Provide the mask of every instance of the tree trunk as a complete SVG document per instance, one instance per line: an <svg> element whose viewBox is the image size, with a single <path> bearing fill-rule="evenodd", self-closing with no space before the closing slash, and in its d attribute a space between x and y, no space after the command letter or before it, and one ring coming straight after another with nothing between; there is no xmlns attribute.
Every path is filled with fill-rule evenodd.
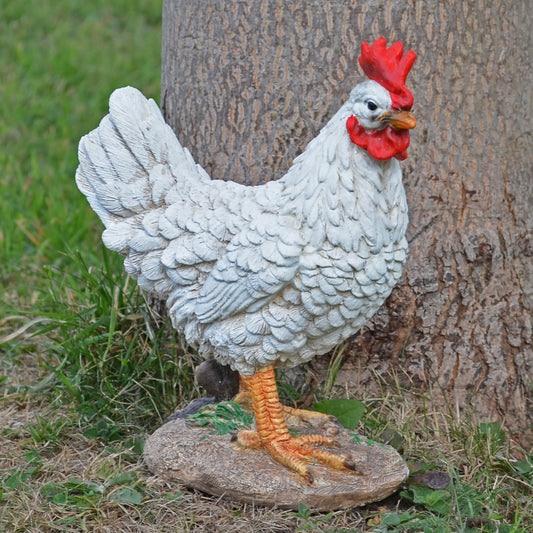
<svg viewBox="0 0 533 533"><path fill-rule="evenodd" d="M410 210L410 252L404 276L383 309L358 337L349 342L339 379L348 382L355 391L375 387L375 377L397 369L411 387L431 393L436 401L448 400L455 407L475 406L482 420L500 419L525 440L531 439L533 362L532 329L533 293L531 230L533 226L532 172L532 10L525 0L462 2L413 1L357 2L313 0L306 2L253 0L249 2L164 0L162 106L167 119L183 142L212 177L254 184L282 176L296 156L342 104L352 87L364 78L357 63L361 41L384 36L389 41L400 40L419 55L407 82L415 96L415 112L419 125L412 135L408 159L403 165Z"/></svg>

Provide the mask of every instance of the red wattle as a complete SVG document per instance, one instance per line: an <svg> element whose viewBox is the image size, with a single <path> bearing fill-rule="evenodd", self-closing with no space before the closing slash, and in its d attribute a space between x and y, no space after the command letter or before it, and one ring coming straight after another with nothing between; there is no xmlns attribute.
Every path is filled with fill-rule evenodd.
<svg viewBox="0 0 533 533"><path fill-rule="evenodd" d="M395 156L398 160L403 160L407 158L407 149L409 145L410 139L408 130L396 130L389 126L381 130L374 130L369 133L359 124L357 118L353 115L347 119L346 127L351 140L359 146L366 149L374 159L385 160Z"/></svg>

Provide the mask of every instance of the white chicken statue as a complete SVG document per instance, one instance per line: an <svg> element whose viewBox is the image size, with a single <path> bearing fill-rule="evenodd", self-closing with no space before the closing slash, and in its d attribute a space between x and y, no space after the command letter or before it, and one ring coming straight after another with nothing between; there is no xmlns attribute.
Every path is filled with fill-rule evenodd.
<svg viewBox="0 0 533 533"><path fill-rule="evenodd" d="M104 224L103 241L108 248L125 256L125 269L144 290L166 300L172 323L199 352L237 370L241 379L241 396L251 396L257 429L240 431L236 438L241 445L266 451L273 459L310 479L308 464L313 459L338 469L356 469L349 459L312 445L336 445L333 439L322 435L291 436L284 418L288 409L279 402L274 367L298 365L327 352L358 331L383 303L399 279L406 257L407 208L399 160L406 159L410 130L417 123L410 111L414 98L404 83L416 56L411 50L404 55L400 41L387 48L384 37L372 44L362 43L359 63L369 79L357 85L344 104L281 178L255 187L210 178L178 140L153 100L148 100L137 90L128 86L112 92L109 113L96 129L80 140L76 183Z"/></svg>

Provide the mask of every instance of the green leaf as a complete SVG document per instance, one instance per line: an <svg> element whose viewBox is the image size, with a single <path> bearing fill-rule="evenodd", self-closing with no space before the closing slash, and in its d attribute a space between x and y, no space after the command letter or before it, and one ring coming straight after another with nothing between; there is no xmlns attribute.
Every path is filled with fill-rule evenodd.
<svg viewBox="0 0 533 533"><path fill-rule="evenodd" d="M142 494L136 490L128 487L118 489L109 496L109 500L117 502L132 505L140 505L142 502Z"/></svg>
<svg viewBox="0 0 533 533"><path fill-rule="evenodd" d="M74 493L85 494L102 493L104 490L104 486L101 484L76 478L72 478L67 481L62 485L70 491L68 492Z"/></svg>
<svg viewBox="0 0 533 533"><path fill-rule="evenodd" d="M403 446L405 442L405 439L400 433L393 429L387 429L382 432L380 437L382 441L395 449L395 450L400 451Z"/></svg>
<svg viewBox="0 0 533 533"><path fill-rule="evenodd" d="M480 435L484 436L488 440L492 441L496 447L500 447L504 444L506 440L506 436L505 432L501 426L500 422L491 422L487 423L483 423L479 424L479 431Z"/></svg>
<svg viewBox="0 0 533 533"><path fill-rule="evenodd" d="M17 489L23 482L27 480L30 476L25 473L21 472L17 472L12 475L7 477L3 482L6 487L12 489Z"/></svg>
<svg viewBox="0 0 533 533"><path fill-rule="evenodd" d="M106 487L110 487L116 485L122 484L123 485L132 483L136 481L137 475L133 472L122 472L113 477L106 483Z"/></svg>
<svg viewBox="0 0 533 533"><path fill-rule="evenodd" d="M113 422L108 422L104 420L99 420L96 424L89 428L84 431L84 436L91 439L101 439L107 442L119 440L121 437L121 428Z"/></svg>
<svg viewBox="0 0 533 533"><path fill-rule="evenodd" d="M65 491L64 492L60 492L56 494L51 497L51 500L54 504L59 505L65 505L68 503L69 497L68 493L69 492Z"/></svg>
<svg viewBox="0 0 533 533"><path fill-rule="evenodd" d="M42 487L41 494L53 503L57 505L73 507L79 509L88 509L93 508L98 505L105 487L100 484L76 478L72 478L64 483L57 483L51 482Z"/></svg>
<svg viewBox="0 0 533 533"><path fill-rule="evenodd" d="M312 409L319 412L335 416L344 427L352 431L357 426L365 411L365 405L360 400L342 399L331 399L329 400L324 400L313 405Z"/></svg>
<svg viewBox="0 0 533 533"><path fill-rule="evenodd" d="M401 492L401 495L417 504L422 505L427 509L444 516L450 512L451 504L451 495L449 491L445 490L433 490L429 488L420 486L411 486L409 490Z"/></svg>
<svg viewBox="0 0 533 533"><path fill-rule="evenodd" d="M169 501L176 502L176 503L180 502L183 496L183 494L182 492L178 492L176 493L169 493L165 494L164 498ZM237 512L240 510L236 511Z"/></svg>
<svg viewBox="0 0 533 533"><path fill-rule="evenodd" d="M533 481L533 458L529 457L521 461L512 462L511 464L514 470L520 475L527 479Z"/></svg>
<svg viewBox="0 0 533 533"><path fill-rule="evenodd" d="M25 459L30 463L39 465L43 462L42 461L37 450L33 449L32 449L24 451L24 455Z"/></svg>
<svg viewBox="0 0 533 533"><path fill-rule="evenodd" d="M302 518L309 518L310 514L311 514L310 510L304 503L300 502L299 501L298 508L298 516Z"/></svg>
<svg viewBox="0 0 533 533"><path fill-rule="evenodd" d="M383 524L394 526L410 522L419 518L419 514L413 514L408 511L399 514L395 512L386 514L383 517Z"/></svg>
<svg viewBox="0 0 533 533"><path fill-rule="evenodd" d="M254 421L253 416L245 410L239 405L232 402L220 402L219 404L206 406L195 414L187 415L187 419L194 425L203 427L210 425L214 428L219 435L227 434L248 426Z"/></svg>

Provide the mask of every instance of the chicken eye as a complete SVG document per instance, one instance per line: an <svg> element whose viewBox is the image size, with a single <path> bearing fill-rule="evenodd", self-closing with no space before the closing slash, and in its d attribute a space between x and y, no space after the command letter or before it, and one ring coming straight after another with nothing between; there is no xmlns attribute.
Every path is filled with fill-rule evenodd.
<svg viewBox="0 0 533 533"><path fill-rule="evenodd" d="M378 107L376 103L371 100L370 99L367 103L367 106L370 111L375 111L377 108Z"/></svg>

